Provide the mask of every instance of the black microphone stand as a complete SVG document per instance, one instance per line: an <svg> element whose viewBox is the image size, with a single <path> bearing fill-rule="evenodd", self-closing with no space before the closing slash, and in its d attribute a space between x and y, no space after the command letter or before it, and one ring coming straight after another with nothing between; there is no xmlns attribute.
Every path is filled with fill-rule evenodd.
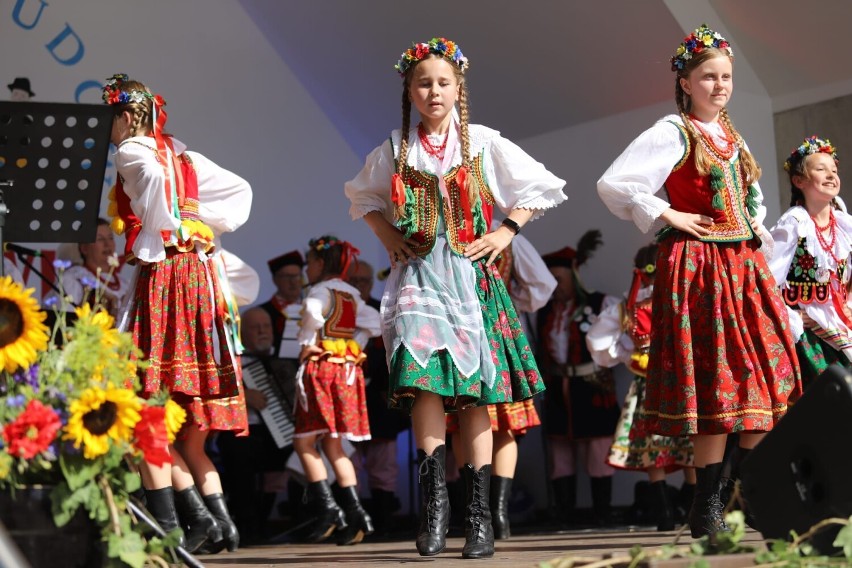
<svg viewBox="0 0 852 568"><path fill-rule="evenodd" d="M0 251L4 251L3 231L5 224L5 218L7 213L9 212L5 204L3 192L7 188L12 188L14 184L14 180L4 180L0 182ZM5 263L0 261L0 277L5 276Z"/></svg>

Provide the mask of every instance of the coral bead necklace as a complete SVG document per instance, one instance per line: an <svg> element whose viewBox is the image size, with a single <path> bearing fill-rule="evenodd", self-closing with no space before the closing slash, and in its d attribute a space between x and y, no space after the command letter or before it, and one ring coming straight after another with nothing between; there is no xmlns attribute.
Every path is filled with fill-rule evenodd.
<svg viewBox="0 0 852 568"><path fill-rule="evenodd" d="M449 130L444 137L443 143L437 146L431 143L422 122L418 123L418 133L421 144L428 154L439 159L443 158L449 137Z"/></svg>

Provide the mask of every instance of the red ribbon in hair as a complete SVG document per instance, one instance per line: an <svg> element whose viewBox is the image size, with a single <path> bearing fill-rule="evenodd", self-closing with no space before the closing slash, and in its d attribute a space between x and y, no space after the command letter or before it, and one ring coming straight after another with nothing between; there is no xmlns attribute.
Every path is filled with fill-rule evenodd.
<svg viewBox="0 0 852 568"><path fill-rule="evenodd" d="M456 173L456 182L460 191L460 198L464 221L464 228L459 231L459 237L461 242L468 243L473 242L475 237L473 225L472 212L469 195L469 185L468 172L466 166L461 166Z"/></svg>
<svg viewBox="0 0 852 568"><path fill-rule="evenodd" d="M628 312L631 312L635 306L638 293L642 286L642 277L640 269L634 267L634 274L626 303L626 308Z"/></svg>
<svg viewBox="0 0 852 568"><path fill-rule="evenodd" d="M353 261L357 263L357 257L360 253L360 250L347 241L338 241L342 249L341 252L342 261L341 266L341 277L345 277L348 272L348 270Z"/></svg>
<svg viewBox="0 0 852 568"><path fill-rule="evenodd" d="M391 194L392 201L396 206L400 207L404 206L406 201L405 187L401 177L397 172L392 175Z"/></svg>
<svg viewBox="0 0 852 568"><path fill-rule="evenodd" d="M182 171L179 165L171 136L162 134L167 120L167 114L163 108L166 103L160 95L155 95L153 99L153 106L155 115L154 130L154 136L157 148L157 153L163 166L165 175L165 190L167 200L171 208L172 200L172 182L169 167L170 162L176 178L175 184L179 207L183 206L185 199L185 191ZM171 153L170 159L168 149Z"/></svg>

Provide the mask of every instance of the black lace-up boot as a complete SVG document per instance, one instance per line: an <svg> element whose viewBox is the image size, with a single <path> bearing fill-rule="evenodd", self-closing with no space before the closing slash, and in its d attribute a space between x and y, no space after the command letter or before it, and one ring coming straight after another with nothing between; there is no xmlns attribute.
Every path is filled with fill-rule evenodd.
<svg viewBox="0 0 852 568"><path fill-rule="evenodd" d="M465 543L462 554L462 558L491 558L494 553L494 534L491 522L491 512L488 503L491 472L491 464L485 465L477 472L472 464L466 464L463 469L466 490L465 531Z"/></svg>
<svg viewBox="0 0 852 568"><path fill-rule="evenodd" d="M703 468L696 468L697 482L693 504L688 516L688 523L690 527L692 538L698 538L721 532L727 532L731 530L724 521L723 512L724 507L719 496L722 468L723 464L721 463L709 464Z"/></svg>
<svg viewBox="0 0 852 568"><path fill-rule="evenodd" d="M441 445L434 450L431 456L427 456L423 450L418 450L419 472L422 499L421 503L420 524L416 541L417 550L421 556L433 556L443 551L446 545L446 536L449 526L450 508L445 476L446 445Z"/></svg>

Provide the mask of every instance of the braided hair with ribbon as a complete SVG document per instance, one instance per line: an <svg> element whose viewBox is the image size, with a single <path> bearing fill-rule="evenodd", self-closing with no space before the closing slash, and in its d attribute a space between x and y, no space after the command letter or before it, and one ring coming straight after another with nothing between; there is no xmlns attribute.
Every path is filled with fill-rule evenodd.
<svg viewBox="0 0 852 568"><path fill-rule="evenodd" d="M167 200L176 218L180 218L179 209L184 205L185 193L183 176L173 144L172 135L165 132L164 128L167 120L167 114L164 109L166 102L160 95L155 95L142 83L131 79L125 74L115 74L107 80L103 88L102 98L105 103L113 106L115 117L121 117L126 112L130 114L130 136L150 136L154 138L159 161L163 167L165 178L165 191Z"/></svg>
<svg viewBox="0 0 852 568"><path fill-rule="evenodd" d="M338 277L344 278L353 264L357 267L357 260L360 250L347 241L343 241L332 235L325 235L309 241L309 248L306 255L308 259L315 258L323 261L322 278Z"/></svg>

